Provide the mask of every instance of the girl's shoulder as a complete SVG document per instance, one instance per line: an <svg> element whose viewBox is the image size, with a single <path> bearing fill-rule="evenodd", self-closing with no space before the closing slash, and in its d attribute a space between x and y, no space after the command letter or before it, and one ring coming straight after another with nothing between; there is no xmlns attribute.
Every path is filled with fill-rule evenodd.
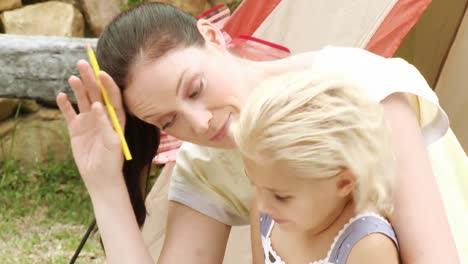
<svg viewBox="0 0 468 264"><path fill-rule="evenodd" d="M387 255L395 254L395 256L398 256L398 241L395 233L391 225L386 219L379 215L371 212L366 212L358 215L349 220L336 237L328 255L328 261L332 263L350 263L349 260L362 260L372 258L375 256L376 252ZM351 263L360 263L359 261ZM373 259L374 263L377 259Z"/></svg>
<svg viewBox="0 0 468 264"><path fill-rule="evenodd" d="M346 263L351 264L357 263L361 264L372 263L382 263L395 264L399 263L399 256L398 249L394 241L386 235L381 233L373 233L366 236L357 242L353 247L347 259Z"/></svg>

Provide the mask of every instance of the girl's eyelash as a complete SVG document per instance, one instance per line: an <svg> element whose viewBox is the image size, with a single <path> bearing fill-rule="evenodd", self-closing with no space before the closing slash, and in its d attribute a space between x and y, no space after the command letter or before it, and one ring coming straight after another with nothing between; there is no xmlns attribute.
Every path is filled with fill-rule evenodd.
<svg viewBox="0 0 468 264"><path fill-rule="evenodd" d="M275 199L276 199L281 202L282 202L286 201L292 197L289 196L284 196L274 195Z"/></svg>

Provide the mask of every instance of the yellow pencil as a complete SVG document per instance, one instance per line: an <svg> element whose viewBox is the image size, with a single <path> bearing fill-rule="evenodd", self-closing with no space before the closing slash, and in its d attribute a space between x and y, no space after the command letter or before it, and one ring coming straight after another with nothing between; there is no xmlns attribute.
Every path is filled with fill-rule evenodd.
<svg viewBox="0 0 468 264"><path fill-rule="evenodd" d="M98 75L100 70L96 57L93 50L89 44L87 44L87 50L89 59L92 67L96 76L97 81L100 87L103 98L109 114L110 118L115 130L119 136L121 141L122 145L123 152L126 160L131 160L132 157L119 122L113 106L112 105L108 97L107 92L101 82Z"/></svg>

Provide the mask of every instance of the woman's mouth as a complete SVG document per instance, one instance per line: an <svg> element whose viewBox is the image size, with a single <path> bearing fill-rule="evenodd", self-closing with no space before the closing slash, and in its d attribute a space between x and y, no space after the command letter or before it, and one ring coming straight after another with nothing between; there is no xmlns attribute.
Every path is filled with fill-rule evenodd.
<svg viewBox="0 0 468 264"><path fill-rule="evenodd" d="M210 141L220 141L225 137L228 132L228 130L230 122L231 114L229 114L229 115L225 122L218 130L213 137L210 138Z"/></svg>

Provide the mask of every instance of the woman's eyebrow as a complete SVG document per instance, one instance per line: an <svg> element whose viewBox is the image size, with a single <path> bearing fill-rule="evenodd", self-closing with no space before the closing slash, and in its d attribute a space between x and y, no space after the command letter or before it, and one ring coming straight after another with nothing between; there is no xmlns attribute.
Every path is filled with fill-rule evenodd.
<svg viewBox="0 0 468 264"><path fill-rule="evenodd" d="M178 95L180 90L183 85L184 77L186 73L188 70L188 68L187 68L185 69L184 69L180 75L176 88L175 94L176 96Z"/></svg>
<svg viewBox="0 0 468 264"><path fill-rule="evenodd" d="M178 79L175 93L176 97L179 93L179 92L183 86L184 82L184 77L186 74L188 70L188 68L185 68L180 75L179 79ZM143 117L143 119L155 118L156 119L160 118L160 116L164 114L160 113L153 113L153 114Z"/></svg>

